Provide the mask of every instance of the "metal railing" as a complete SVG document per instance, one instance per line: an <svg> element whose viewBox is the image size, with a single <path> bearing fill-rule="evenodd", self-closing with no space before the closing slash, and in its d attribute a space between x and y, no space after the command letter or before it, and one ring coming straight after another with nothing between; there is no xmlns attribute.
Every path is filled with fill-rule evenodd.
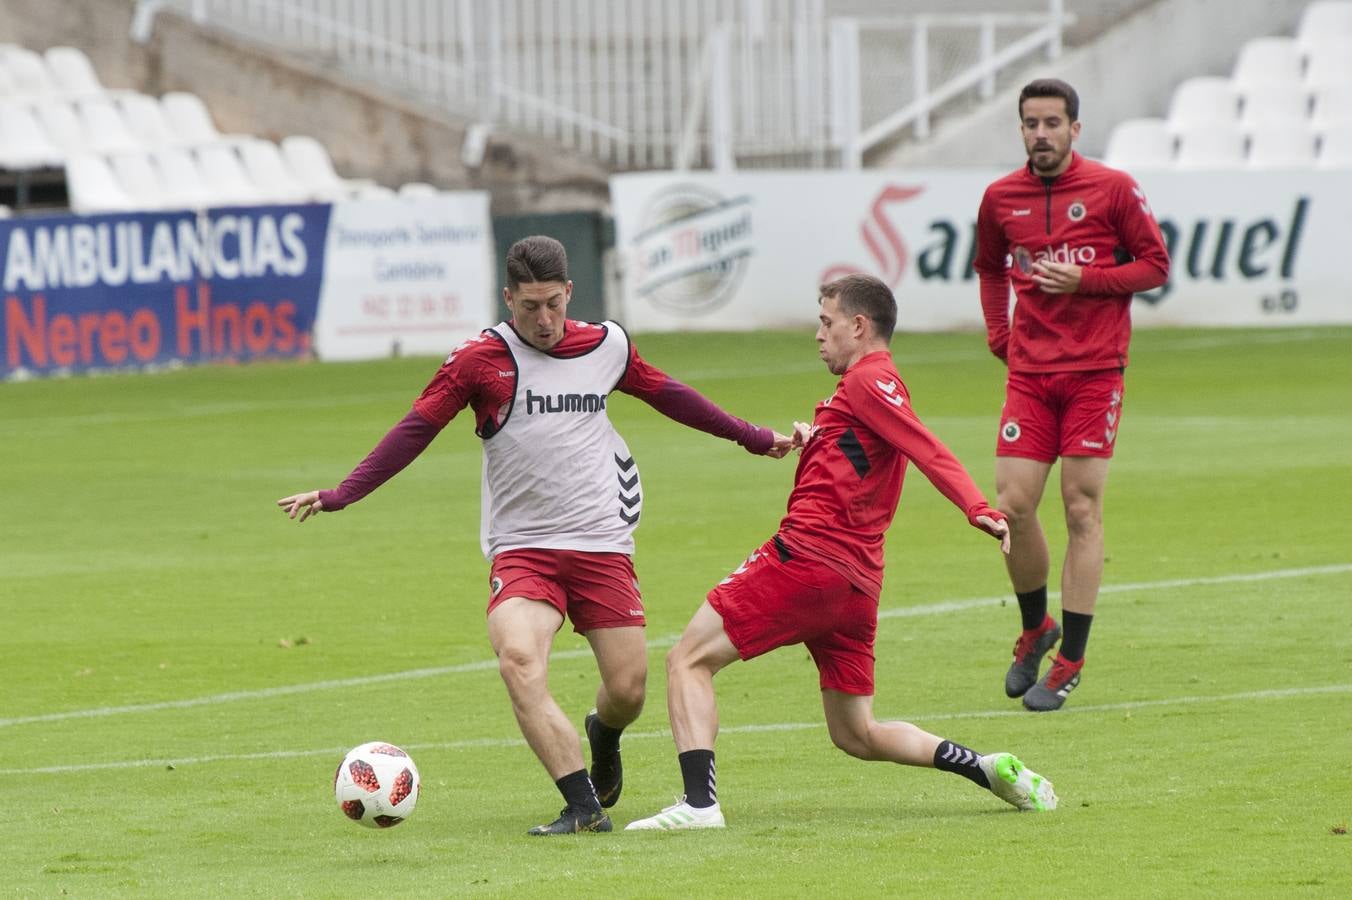
<svg viewBox="0 0 1352 900"><path fill-rule="evenodd" d="M1048 0L1046 13L827 18L822 0L242 0L139 0L132 33L147 38L156 12L168 9L240 36L368 80L481 124L470 132L481 142L486 127L554 141L619 169L774 166L858 166L869 149L910 127L923 140L935 110L972 89L989 98L998 71L1042 49L1055 59L1066 17L1062 0Z"/></svg>

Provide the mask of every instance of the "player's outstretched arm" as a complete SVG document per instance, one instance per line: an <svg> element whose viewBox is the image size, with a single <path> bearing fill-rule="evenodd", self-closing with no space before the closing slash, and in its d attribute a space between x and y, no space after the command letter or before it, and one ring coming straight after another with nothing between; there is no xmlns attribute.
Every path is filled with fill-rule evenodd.
<svg viewBox="0 0 1352 900"><path fill-rule="evenodd" d="M1010 534L1005 515L988 507L982 512L977 512L970 517L972 524L999 540L1002 552L1007 555L1010 551Z"/></svg>
<svg viewBox="0 0 1352 900"><path fill-rule="evenodd" d="M292 495L277 500L277 504L287 514L288 518L296 519L299 514L299 521L303 522L311 516L323 511L324 507L320 497L319 489Z"/></svg>
<svg viewBox="0 0 1352 900"><path fill-rule="evenodd" d="M773 431L773 442L770 449L766 451L764 455L777 459L781 459L796 447L802 447L797 441L796 435L791 437Z"/></svg>

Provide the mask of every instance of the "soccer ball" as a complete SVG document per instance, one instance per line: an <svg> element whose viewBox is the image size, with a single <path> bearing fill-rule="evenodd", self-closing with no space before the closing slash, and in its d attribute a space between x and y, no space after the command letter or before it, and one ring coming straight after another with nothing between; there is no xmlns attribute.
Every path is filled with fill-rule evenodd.
<svg viewBox="0 0 1352 900"><path fill-rule="evenodd" d="M349 818L366 827L387 828L399 824L413 812L420 792L420 778L415 764L405 751L391 744L377 741L363 744L348 752L336 770L334 780L335 797L341 811Z"/></svg>

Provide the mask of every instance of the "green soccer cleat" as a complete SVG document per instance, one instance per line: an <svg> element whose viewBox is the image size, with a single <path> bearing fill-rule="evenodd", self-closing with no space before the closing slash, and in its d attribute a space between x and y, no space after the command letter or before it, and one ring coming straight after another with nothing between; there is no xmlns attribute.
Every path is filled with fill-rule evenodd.
<svg viewBox="0 0 1352 900"><path fill-rule="evenodd" d="M543 836L592 832L611 832L612 822L604 810L584 811L569 807L562 810L559 817L553 823L538 825L528 830L527 834L531 836Z"/></svg>
<svg viewBox="0 0 1352 900"><path fill-rule="evenodd" d="M1009 753L995 753L980 757L978 763L990 783L990 790L999 797L1019 809L1026 811L1048 812L1056 809L1058 800L1051 781L1027 768L1017 757Z"/></svg>
<svg viewBox="0 0 1352 900"><path fill-rule="evenodd" d="M662 810L653 816L631 822L624 830L679 830L721 828L725 827L725 819L718 804L705 808L696 808L689 805L682 796L679 802Z"/></svg>

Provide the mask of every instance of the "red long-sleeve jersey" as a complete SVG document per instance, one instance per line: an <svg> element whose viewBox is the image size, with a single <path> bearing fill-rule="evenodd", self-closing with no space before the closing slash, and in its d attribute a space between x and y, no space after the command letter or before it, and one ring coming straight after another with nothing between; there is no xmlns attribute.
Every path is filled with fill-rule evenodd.
<svg viewBox="0 0 1352 900"><path fill-rule="evenodd" d="M862 591L878 597L882 585L884 535L894 516L899 501L908 458L974 524L978 514L1000 520L1004 516L989 507L979 488L949 449L925 427L910 406L909 395L888 351L877 351L864 356L843 374L832 396L816 406L811 436L799 460L793 487L779 533L790 549L830 566Z"/></svg>
<svg viewBox="0 0 1352 900"><path fill-rule="evenodd" d="M978 213L976 268L990 349L1015 372L1033 373L1125 368L1130 336L1130 305L1133 293L1158 287L1168 280L1169 260L1164 241L1143 192L1129 175L1072 153L1071 163L1061 175L1044 180L1027 165L988 186ZM1082 266L1081 284L1075 294L1045 294L1032 279L1031 266L1040 259ZM1016 300L1010 322L1009 288L1012 282Z"/></svg>

